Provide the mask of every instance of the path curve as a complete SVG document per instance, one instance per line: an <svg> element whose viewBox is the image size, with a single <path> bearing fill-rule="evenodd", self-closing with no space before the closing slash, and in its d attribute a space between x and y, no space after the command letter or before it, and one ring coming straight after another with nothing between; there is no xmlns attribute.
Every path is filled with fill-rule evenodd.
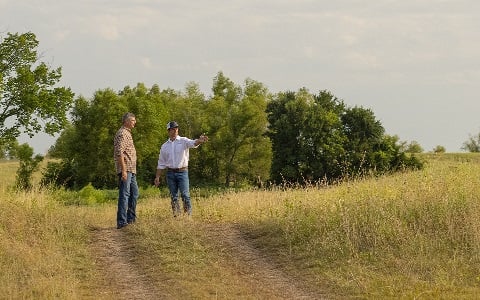
<svg viewBox="0 0 480 300"><path fill-rule="evenodd" d="M246 270L250 274L246 274L249 280L260 286L270 294L276 295L277 299L323 299L324 297L317 291L309 290L300 279L290 277L286 274L264 253L259 249L253 246L250 239L235 225L220 224L215 226L209 225L208 230L210 237L215 240L224 248L225 252L230 254L237 263L241 265L241 268Z"/></svg>

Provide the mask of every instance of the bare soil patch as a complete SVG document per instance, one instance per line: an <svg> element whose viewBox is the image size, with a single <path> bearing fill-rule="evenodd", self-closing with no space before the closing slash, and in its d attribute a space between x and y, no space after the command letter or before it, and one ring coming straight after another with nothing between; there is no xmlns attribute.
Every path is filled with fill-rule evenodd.
<svg viewBox="0 0 480 300"><path fill-rule="evenodd" d="M229 269L233 269L241 280L241 284L247 286L256 293L255 299L320 299L324 298L320 292L309 289L301 279L288 276L268 257L268 253L264 253L252 245L251 241L234 225L214 224L207 224L205 229L209 241L215 248L219 249L220 255L226 258L223 262ZM92 231L92 250L96 258L96 266L103 278L99 279L95 290L99 291L96 297L102 299L174 299L174 296L166 294L166 290L158 285L159 280L155 281L146 274L134 259L135 252L128 240L129 228L127 227L120 230L113 228L97 228ZM156 274L155 276L162 277L166 274Z"/></svg>
<svg viewBox="0 0 480 300"><path fill-rule="evenodd" d="M127 234L128 226L119 230L113 227L111 228L98 228L92 231L92 250L96 258L96 265L103 277L98 283L102 285L98 290L101 291L98 296L102 298L125 299L169 299L168 295L165 295L134 261L135 253L131 245L128 241Z"/></svg>

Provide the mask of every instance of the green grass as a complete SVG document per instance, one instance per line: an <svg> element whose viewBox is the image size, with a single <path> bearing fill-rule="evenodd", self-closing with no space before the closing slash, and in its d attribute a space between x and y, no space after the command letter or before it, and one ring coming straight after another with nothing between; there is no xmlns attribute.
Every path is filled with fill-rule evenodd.
<svg viewBox="0 0 480 300"><path fill-rule="evenodd" d="M139 222L125 233L136 246L136 262L159 286L166 281L173 283L170 292L184 298L255 298L255 291L239 270L243 267L232 262L230 253L212 239L209 230L214 226L236 226L256 248L268 254L269 259L291 277L300 279L312 288L324 291L328 298L395 299L477 299L480 289L480 154L423 154L427 164L424 170L377 178L345 182L336 186L266 191L261 190L221 193L204 198L203 192L192 189L194 215L192 219L172 219L166 193L147 189L138 205ZM58 192L38 191L27 193L11 193L4 185L0 192L0 268L5 271L0 273L0 294L10 298L81 298L91 292L99 275L94 265L94 255L88 251L90 227L115 226L116 201L95 202L97 191L73 195L67 193L61 197L95 197L87 201L66 205L58 201ZM8 163L0 163L2 174L14 172L14 167Z"/></svg>

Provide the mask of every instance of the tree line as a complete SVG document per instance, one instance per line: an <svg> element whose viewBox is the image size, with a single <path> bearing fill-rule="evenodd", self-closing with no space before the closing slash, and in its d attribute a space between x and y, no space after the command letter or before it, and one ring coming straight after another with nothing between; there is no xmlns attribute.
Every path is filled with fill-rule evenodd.
<svg viewBox="0 0 480 300"><path fill-rule="evenodd" d="M1 103L4 114L0 116L2 125L0 145L5 150L18 136L22 127L31 136L40 130L52 134L62 132L48 154L57 160L49 161L41 183L79 189L90 183L97 188L113 188L117 185L113 165L113 136L121 124L121 116L126 112L135 113L138 122L133 134L138 156L138 179L141 185L150 185L155 171L160 146L167 139L166 122L174 120L180 124L180 135L195 138L204 133L210 137L210 141L191 153L190 174L192 182L229 185L297 183L301 184L320 181L334 181L345 177L378 174L400 170L422 168L422 163L414 155L407 155L397 137L388 135L371 110L361 107L350 107L326 90L313 93L304 88L294 91L272 93L260 82L248 78L239 86L221 72L213 78L212 95L205 96L196 83L188 83L183 91L162 89L157 84L149 88L140 82L134 87L126 86L121 92L110 89L97 90L91 99L81 96L75 98L69 88L55 87L61 76L61 68L52 70L39 60L36 50L38 43L33 33L21 34L10 34L0 43ZM12 126L8 127L8 120L13 120Z"/></svg>
<svg viewBox="0 0 480 300"><path fill-rule="evenodd" d="M210 137L210 141L191 153L190 176L194 182L229 185L276 184L287 182L303 184L323 180L331 181L350 176L385 173L399 170L421 168L422 164L417 158L402 151L398 138L386 135L383 127L371 110L360 107L349 107L326 90L314 95L305 88L294 92L270 93L262 83L249 79L241 86L236 84L220 71L213 80L212 95L207 99L196 83L188 83L184 91L162 90L155 84L150 89L141 83L132 88L128 86L118 92L108 89L97 91L91 100L80 96L75 100L71 115L71 124L64 130L51 150L49 155L62 161L51 162L46 173L46 182L64 185L73 188L81 188L89 183L98 188L113 188L116 184L116 176L113 171L112 139L120 124L120 118L126 111L133 112L137 117L137 124L133 134L138 156L138 180L144 185L150 185L154 176L160 146L167 138L166 123L172 119L180 123L180 135L195 138L205 133Z"/></svg>

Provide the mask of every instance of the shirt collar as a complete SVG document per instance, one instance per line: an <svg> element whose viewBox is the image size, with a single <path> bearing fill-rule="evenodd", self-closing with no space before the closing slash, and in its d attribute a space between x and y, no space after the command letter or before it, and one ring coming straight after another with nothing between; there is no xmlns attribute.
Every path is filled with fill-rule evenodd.
<svg viewBox="0 0 480 300"><path fill-rule="evenodd" d="M181 137L177 134L177 135L174 140L171 140L170 137L166 140L169 142L173 142L177 140L179 139L177 138Z"/></svg>

